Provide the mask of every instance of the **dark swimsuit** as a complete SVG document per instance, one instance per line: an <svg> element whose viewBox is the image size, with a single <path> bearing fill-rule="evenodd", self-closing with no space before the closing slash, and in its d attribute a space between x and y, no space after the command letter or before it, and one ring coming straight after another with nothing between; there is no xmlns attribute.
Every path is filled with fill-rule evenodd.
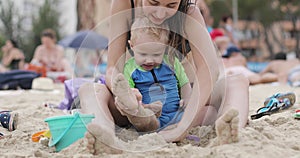
<svg viewBox="0 0 300 158"><path fill-rule="evenodd" d="M8 64L8 68L10 68L10 70L20 69L19 68L19 64L21 61L21 59L13 59L10 64L9 66Z"/></svg>

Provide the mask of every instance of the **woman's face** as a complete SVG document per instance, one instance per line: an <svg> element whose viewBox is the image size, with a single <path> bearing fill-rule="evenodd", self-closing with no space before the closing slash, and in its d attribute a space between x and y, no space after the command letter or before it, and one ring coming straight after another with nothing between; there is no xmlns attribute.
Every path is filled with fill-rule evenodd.
<svg viewBox="0 0 300 158"><path fill-rule="evenodd" d="M42 36L41 39L42 44L46 46L47 47L51 46L56 43L54 41L52 38L46 36Z"/></svg>
<svg viewBox="0 0 300 158"><path fill-rule="evenodd" d="M167 19L173 16L177 11L179 7L181 0L143 0L142 4L143 6L143 11L146 16L155 24L159 25L161 24Z"/></svg>
<svg viewBox="0 0 300 158"><path fill-rule="evenodd" d="M7 40L6 43L6 48L8 49L13 48L13 45L11 41L9 40Z"/></svg>

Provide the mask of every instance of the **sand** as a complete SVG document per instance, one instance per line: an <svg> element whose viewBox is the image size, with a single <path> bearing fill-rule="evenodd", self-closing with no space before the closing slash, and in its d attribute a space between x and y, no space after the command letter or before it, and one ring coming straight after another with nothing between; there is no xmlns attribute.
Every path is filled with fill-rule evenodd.
<svg viewBox="0 0 300 158"><path fill-rule="evenodd" d="M239 132L239 142L236 143L212 147L207 147L207 144L211 142L215 136L214 128L210 126L197 127L191 130L189 134L198 136L201 140L185 140L179 144L171 143L165 143L162 138L155 134L149 134L138 137L134 131L121 129L117 131L123 140L134 139L126 144L127 150L121 154L116 155L104 154L99 155L98 157L198 157L218 158L233 157L240 157L244 158L251 157L285 157L300 158L300 143L299 139L300 129L300 120L296 120L292 116L296 109L300 109L299 102L297 98L294 106L278 113L255 120L249 120L249 124ZM0 140L0 157L94 157L85 149L86 139L81 139L65 149L56 153L54 147L49 147L39 143L31 141L31 135L39 131L48 129L48 125L44 121L45 118L55 116L64 115L63 111L43 106L48 102L58 104L64 97L64 88L62 84L55 84L55 90L51 91L24 90L10 91L0 91L0 109L9 109L19 113L19 124L17 130L9 132L5 129L0 127L0 132L4 133L6 137ZM277 92L295 92L298 99L299 98L300 88L295 88L281 85L263 84L265 85L257 85L249 87L250 97L250 107L249 116L255 113L258 108L262 105L265 98Z"/></svg>

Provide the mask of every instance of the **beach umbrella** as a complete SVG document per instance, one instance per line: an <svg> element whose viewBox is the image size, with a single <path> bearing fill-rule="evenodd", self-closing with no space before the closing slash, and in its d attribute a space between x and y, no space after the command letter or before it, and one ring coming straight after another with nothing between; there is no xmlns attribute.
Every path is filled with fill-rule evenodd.
<svg viewBox="0 0 300 158"><path fill-rule="evenodd" d="M96 32L90 30L86 30L84 31L80 31L72 35L66 37L59 41L58 44L63 46L64 47L68 47L76 49L83 48L95 50L100 50L107 49L108 43L108 39L105 37L101 35Z"/></svg>

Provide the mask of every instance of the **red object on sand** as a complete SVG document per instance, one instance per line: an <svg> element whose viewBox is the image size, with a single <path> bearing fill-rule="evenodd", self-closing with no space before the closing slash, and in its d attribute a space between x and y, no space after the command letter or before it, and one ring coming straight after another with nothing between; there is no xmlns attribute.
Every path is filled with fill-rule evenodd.
<svg viewBox="0 0 300 158"><path fill-rule="evenodd" d="M210 37L211 35L212 40L215 40L215 38L224 36L224 34L222 30L220 29L212 29L214 30L210 32Z"/></svg>
<svg viewBox="0 0 300 158"><path fill-rule="evenodd" d="M66 76L59 76L55 79L55 83L65 83L63 82L67 79Z"/></svg>
<svg viewBox="0 0 300 158"><path fill-rule="evenodd" d="M39 66L31 64L29 64L27 70L33 71L39 74L41 74L41 77L46 77L47 75L46 76L47 71L45 66Z"/></svg>

